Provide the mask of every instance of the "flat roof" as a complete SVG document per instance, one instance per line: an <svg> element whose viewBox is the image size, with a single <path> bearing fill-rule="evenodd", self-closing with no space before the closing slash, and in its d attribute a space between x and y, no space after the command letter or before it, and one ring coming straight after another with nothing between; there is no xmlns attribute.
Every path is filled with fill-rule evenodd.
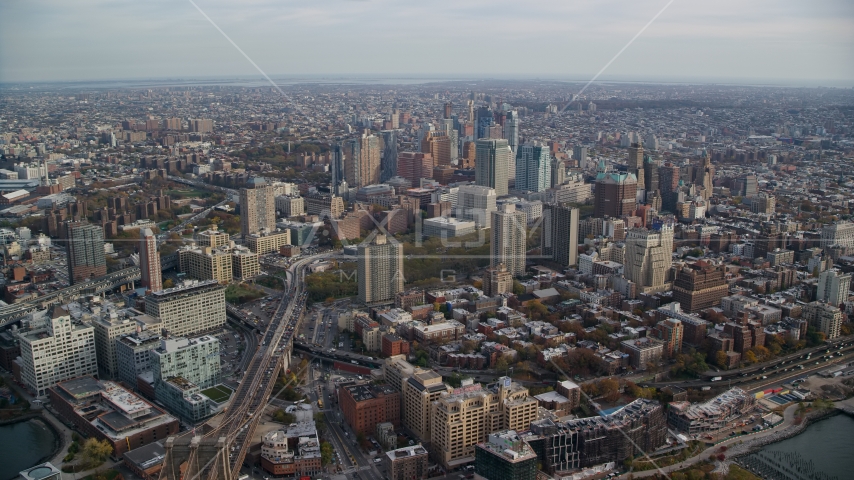
<svg viewBox="0 0 854 480"><path fill-rule="evenodd" d="M57 384L56 386L75 398L83 398L99 392L103 390L103 385L98 380L91 376L84 376L62 382Z"/></svg>

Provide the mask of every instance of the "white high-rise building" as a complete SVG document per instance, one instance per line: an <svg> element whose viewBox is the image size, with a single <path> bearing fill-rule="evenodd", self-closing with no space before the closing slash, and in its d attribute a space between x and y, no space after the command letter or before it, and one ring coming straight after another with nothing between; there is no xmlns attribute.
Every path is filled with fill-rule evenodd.
<svg viewBox="0 0 854 480"><path fill-rule="evenodd" d="M551 179L551 157L548 148L544 146L535 144L536 145L523 145L519 147L516 156L516 173L515 190L526 191L541 192L550 187Z"/></svg>
<svg viewBox="0 0 854 480"><path fill-rule="evenodd" d="M851 274L844 275L834 269L829 269L820 274L818 280L816 300L830 304L837 307L848 300L850 292Z"/></svg>
<svg viewBox="0 0 854 480"><path fill-rule="evenodd" d="M98 373L94 328L72 320L67 310L56 305L47 315L45 327L31 330L19 330L17 334L20 342L21 354L21 377L28 390L34 395L40 397L47 395L47 389L62 381L86 375L94 375Z"/></svg>
<svg viewBox="0 0 854 480"><path fill-rule="evenodd" d="M830 225L826 225L822 227L821 236L822 247L827 251L832 246L836 245L848 248L854 248L854 223L848 222L840 222Z"/></svg>
<svg viewBox="0 0 854 480"><path fill-rule="evenodd" d="M483 186L475 185L466 185L458 187L455 214L457 218L474 221L477 228L489 228L491 224L491 213L497 210L497 197L495 189Z"/></svg>
<svg viewBox="0 0 854 480"><path fill-rule="evenodd" d="M671 265L673 245L673 227L665 225L659 231L643 229L642 228L629 230L626 239L624 272L626 278L635 283L641 292L653 292L666 290L668 286L665 282L666 273Z"/></svg>
<svg viewBox="0 0 854 480"><path fill-rule="evenodd" d="M526 217L524 213L516 210L515 205L511 204L503 204L498 211L492 213L491 243L490 247L491 253L490 264L493 268L502 263L506 265L509 272L514 276L522 275L525 271L526 263Z"/></svg>
<svg viewBox="0 0 854 480"><path fill-rule="evenodd" d="M265 180L254 176L247 183L247 188L240 189L240 207L241 233L243 237L264 231L270 232L276 230L275 188L267 184Z"/></svg>
<svg viewBox="0 0 854 480"><path fill-rule="evenodd" d="M517 153L519 149L519 123L520 123L518 111L512 110L507 112L504 127L504 137L507 141L510 149L509 168L509 178L512 179L515 177L517 171L515 166Z"/></svg>

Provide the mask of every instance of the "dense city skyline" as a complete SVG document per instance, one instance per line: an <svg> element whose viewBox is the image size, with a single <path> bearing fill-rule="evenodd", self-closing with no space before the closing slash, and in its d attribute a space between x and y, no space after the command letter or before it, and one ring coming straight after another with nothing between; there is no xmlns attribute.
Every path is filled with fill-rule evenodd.
<svg viewBox="0 0 854 480"><path fill-rule="evenodd" d="M849 86L854 76L851 48L854 38L854 7L843 1L810 5L794 2L717 2L710 4L656 1L566 4L547 2L506 3L480 2L419 4L381 1L292 2L284 6L263 0L241 5L213 1L183 2L169 4L89 1L70 4L43 0L36 2L6 2L0 9L0 82L54 81L258 75L251 63L210 23L214 22L265 72L273 77L410 76L429 78L547 78L585 82L594 76L655 16L655 21L604 71L600 80L746 83Z"/></svg>

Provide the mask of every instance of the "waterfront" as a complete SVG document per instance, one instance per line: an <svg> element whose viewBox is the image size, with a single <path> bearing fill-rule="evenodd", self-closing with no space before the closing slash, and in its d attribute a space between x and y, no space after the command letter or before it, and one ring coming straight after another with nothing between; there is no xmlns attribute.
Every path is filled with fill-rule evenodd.
<svg viewBox="0 0 854 480"><path fill-rule="evenodd" d="M0 443L3 447L2 461L0 461L0 480L9 480L17 477L19 472L43 461L53 453L57 440L53 431L45 425L44 421L31 419L23 422L0 426Z"/></svg>
<svg viewBox="0 0 854 480"><path fill-rule="evenodd" d="M851 434L854 429L854 418L843 414L826 418L810 425L800 434L779 442L767 445L755 454L786 467L796 469L812 471L817 475L813 478L835 478L840 479L850 478L850 472L854 470L854 458L850 454L854 446L854 438Z"/></svg>

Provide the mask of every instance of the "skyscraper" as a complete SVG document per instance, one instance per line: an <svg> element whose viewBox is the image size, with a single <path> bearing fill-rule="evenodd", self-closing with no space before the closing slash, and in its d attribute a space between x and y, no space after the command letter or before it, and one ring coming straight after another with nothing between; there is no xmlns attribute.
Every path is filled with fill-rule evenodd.
<svg viewBox="0 0 854 480"><path fill-rule="evenodd" d="M494 125L494 113L492 109L488 107L480 107L477 111L477 117L475 127L476 139L489 138L489 130L492 125Z"/></svg>
<svg viewBox="0 0 854 480"><path fill-rule="evenodd" d="M491 215L497 208L497 199L495 190L491 188L477 185L462 185L457 191L457 197L455 215L457 218L474 221L477 228L489 228L491 224Z"/></svg>
<svg viewBox="0 0 854 480"><path fill-rule="evenodd" d="M490 251L490 265L495 268L501 263L505 264L510 275L519 276L525 272L526 256L526 215L522 211L517 211L514 204L504 204L499 207L498 211L492 212L491 240Z"/></svg>
<svg viewBox="0 0 854 480"><path fill-rule="evenodd" d="M240 190L240 205L241 235L245 237L265 231L270 232L275 231L275 189L266 183L265 179L258 177L253 177L247 183L247 187Z"/></svg>
<svg viewBox="0 0 854 480"><path fill-rule="evenodd" d="M85 281L91 278L103 276L107 274L104 246L104 231L101 226L79 222L66 222L68 241L66 246L69 275L69 283L75 284Z"/></svg>
<svg viewBox="0 0 854 480"><path fill-rule="evenodd" d="M516 156L516 176L515 189L522 191L542 192L550 187L551 179L551 160L548 148L538 144L533 145L523 145L519 147Z"/></svg>
<svg viewBox="0 0 854 480"><path fill-rule="evenodd" d="M702 168L698 173L698 178L696 184L701 188L701 192L703 199L708 201L712 194L713 188L713 180L715 172L714 166L711 165L711 158L707 151L704 155Z"/></svg>
<svg viewBox="0 0 854 480"><path fill-rule="evenodd" d="M679 167L668 162L659 168L659 185L661 193L662 203L662 210L670 212L675 212L678 199L678 190L680 178L680 172Z"/></svg>
<svg viewBox="0 0 854 480"><path fill-rule="evenodd" d="M141 280L142 286L151 291L157 291L162 290L162 273L160 259L157 250L157 239L150 228L143 228L140 233L139 266L141 273Z"/></svg>
<svg viewBox="0 0 854 480"><path fill-rule="evenodd" d="M636 209L636 195L638 182L633 173L610 172L601 168L596 178L594 204L594 216L600 218L607 216L620 218L627 215L631 215Z"/></svg>
<svg viewBox="0 0 854 480"><path fill-rule="evenodd" d="M403 262L403 245L397 242L389 243L384 235L377 235L372 244L359 244L358 249L357 269L358 287L358 297L360 301L367 304L393 301L396 294L402 291L404 283Z"/></svg>
<svg viewBox="0 0 854 480"><path fill-rule="evenodd" d="M384 130L382 133L383 147L381 163L381 174L380 181L383 183L397 175L397 160L398 156L397 143L397 130Z"/></svg>
<svg viewBox="0 0 854 480"><path fill-rule="evenodd" d="M636 188L635 197L641 201L644 201L643 194L645 187L645 177L644 162L643 147L638 143L633 143L628 149L628 159L627 164L628 168L628 172L634 174L636 179Z"/></svg>
<svg viewBox="0 0 854 480"><path fill-rule="evenodd" d="M476 145L475 180L476 185L486 186L495 189L496 194L500 196L508 194L508 179L510 151L506 140L502 139L478 139Z"/></svg>
<svg viewBox="0 0 854 480"><path fill-rule="evenodd" d="M629 230L626 240L624 270L625 277L636 284L639 293L661 291L667 288L665 281L666 273L671 265L673 242L673 226L663 225L658 231L639 228Z"/></svg>
<svg viewBox="0 0 854 480"><path fill-rule="evenodd" d="M513 154L517 153L519 145L519 116L516 110L506 112L506 119L504 125L504 138L507 139L509 147L510 147Z"/></svg>
<svg viewBox="0 0 854 480"><path fill-rule="evenodd" d="M344 154L344 175L349 187L356 188L380 183L382 150L380 138L366 131L360 138L350 140L345 143Z"/></svg>
<svg viewBox="0 0 854 480"><path fill-rule="evenodd" d="M332 148L330 153L331 187L331 191L334 195L339 196L341 195L341 184L345 181L344 166L344 159L345 155L344 148L341 144L335 144ZM395 173L397 163L395 159Z"/></svg>
<svg viewBox="0 0 854 480"><path fill-rule="evenodd" d="M578 261L578 233L580 213L579 209L561 205L544 204L542 246L542 254L551 257L553 261L567 267L577 265Z"/></svg>
<svg viewBox="0 0 854 480"><path fill-rule="evenodd" d="M434 161L434 166L449 166L451 163L451 147L450 138L445 131L433 131L426 132L421 145L421 153L430 153Z"/></svg>

